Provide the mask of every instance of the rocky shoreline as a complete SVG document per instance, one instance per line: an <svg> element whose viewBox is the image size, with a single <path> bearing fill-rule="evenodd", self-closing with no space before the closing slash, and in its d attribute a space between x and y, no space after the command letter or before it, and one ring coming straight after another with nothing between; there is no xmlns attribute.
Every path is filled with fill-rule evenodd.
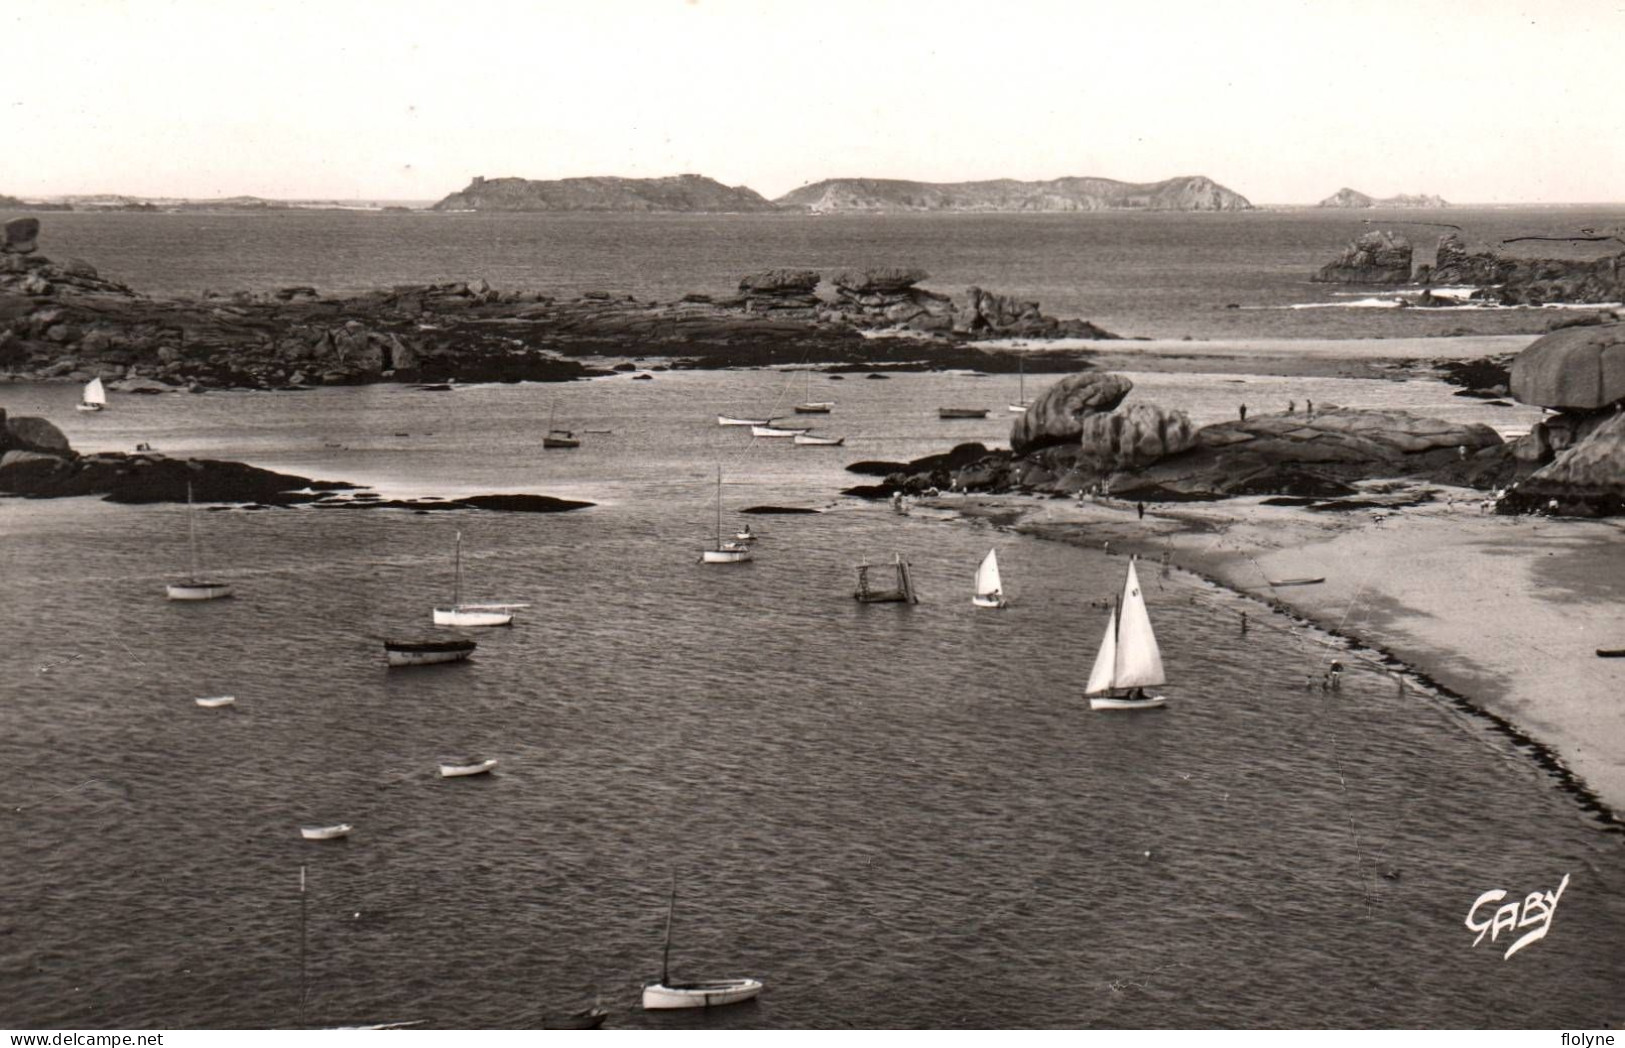
<svg viewBox="0 0 1625 1048"><path fill-rule="evenodd" d="M1016 357L977 345L990 339L1111 339L1117 337L1083 320L1063 320L1044 315L1038 304L971 287L960 297L920 288L928 273L908 267L879 267L824 275L812 270L776 269L743 276L736 296L724 299L693 293L669 304L593 291L567 299L536 291L498 290L481 281L394 287L346 297L326 297L312 287L290 287L267 293L207 291L197 298L151 298L101 276L84 260L52 261L37 252L38 219L7 222L0 258L0 381L85 381L99 376L112 388L138 392L232 388L291 389L388 381L414 383L571 380L606 375L599 358L667 357L674 367L711 368L797 363L853 368L921 367L1015 372ZM1089 365L1087 351L1058 349L1024 356L1034 370L1075 370Z"/></svg>

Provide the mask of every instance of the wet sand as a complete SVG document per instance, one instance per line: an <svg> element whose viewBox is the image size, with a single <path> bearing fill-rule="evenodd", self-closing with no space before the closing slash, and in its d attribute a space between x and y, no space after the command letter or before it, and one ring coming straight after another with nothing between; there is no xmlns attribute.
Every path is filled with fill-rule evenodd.
<svg viewBox="0 0 1625 1048"><path fill-rule="evenodd" d="M1166 550L1175 568L1194 571L1401 660L1473 707L1546 748L1559 775L1625 820L1625 659L1598 658L1595 648L1625 648L1625 602L1618 599L1625 574L1625 521L1588 521L1482 514L1479 492L1420 483L1388 482L1370 486L1396 505L1382 509L1329 512L1265 504L1262 498L1149 506L1142 521L1131 502L974 495L933 500L923 506L946 513L985 517L1028 534L1158 560ZM1324 576L1320 584L1274 587L1271 581ZM1306 677L1324 674L1331 651L1305 669ZM1414 505L1397 505L1430 494L1434 500Z"/></svg>

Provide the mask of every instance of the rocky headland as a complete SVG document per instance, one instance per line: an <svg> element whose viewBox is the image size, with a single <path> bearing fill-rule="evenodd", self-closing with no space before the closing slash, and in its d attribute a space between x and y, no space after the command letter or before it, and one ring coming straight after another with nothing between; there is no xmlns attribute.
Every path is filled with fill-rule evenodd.
<svg viewBox="0 0 1625 1048"><path fill-rule="evenodd" d="M85 261L54 262L38 252L39 220L23 217L7 223L0 253L0 378L128 383L144 392L222 388L284 389L377 382L564 381L609 373L580 358L665 356L677 367L755 366L793 361L853 368L928 367L1015 371L1016 358L976 346L982 339L1111 338L1115 336L1085 321L1049 317L1034 303L972 287L955 297L919 287L928 274L907 267L879 267L824 275L810 270L777 269L745 276L730 297L691 294L667 304L599 291L568 297L493 288L483 281L401 286L337 298L304 286L268 292L204 292L196 298L151 298L103 277ZM1073 349L1026 355L1033 370L1072 370L1086 366L1090 355Z"/></svg>
<svg viewBox="0 0 1625 1048"><path fill-rule="evenodd" d="M1314 205L1320 208L1364 209L1369 208L1445 208L1451 206L1441 196L1426 194L1401 194L1386 198L1376 198L1346 187Z"/></svg>
<svg viewBox="0 0 1625 1048"><path fill-rule="evenodd" d="M723 213L777 211L777 206L746 186L731 187L696 173L662 178L587 177L552 180L534 180L512 177L489 179L476 175L465 189L449 195L432 206L433 211L550 211Z"/></svg>
<svg viewBox="0 0 1625 1048"><path fill-rule="evenodd" d="M1231 211L1252 209L1252 204L1244 197L1204 176L1185 176L1147 184L1127 183L1105 178L1071 177L1032 182L1004 179L970 182L936 183L891 179L851 178L825 180L798 188L776 199L778 205L818 212L935 211L1005 212L1131 210L1174 211Z"/></svg>
<svg viewBox="0 0 1625 1048"><path fill-rule="evenodd" d="M1556 303L1608 305L1625 301L1625 252L1589 259L1522 258L1487 250L1472 252L1458 233L1451 232L1439 238L1433 263L1413 267L1415 250L1408 239L1396 232L1373 230L1360 234L1342 253L1311 276L1312 281L1416 289L1452 286L1474 286L1468 301L1487 305L1534 306ZM1454 304L1455 300L1424 294L1414 305Z"/></svg>

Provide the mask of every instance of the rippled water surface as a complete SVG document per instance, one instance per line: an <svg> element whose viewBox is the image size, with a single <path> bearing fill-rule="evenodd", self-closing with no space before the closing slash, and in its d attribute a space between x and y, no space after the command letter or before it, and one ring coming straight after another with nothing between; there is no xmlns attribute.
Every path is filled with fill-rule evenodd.
<svg viewBox="0 0 1625 1048"><path fill-rule="evenodd" d="M424 393L384 386L277 395L119 396L102 416L74 416L69 387L8 387L4 407L59 419L77 446L203 452L403 494L529 491L592 500L595 508L557 515L296 509L198 512L206 563L236 586L235 599L187 607L162 599L186 559L184 507L0 500L0 898L0 1025L289 1026L299 1024L300 866L308 868L308 1023L318 1025L414 1020L445 1027L511 1026L603 996L613 1026L875 1027L1538 1026L1616 1022L1625 945L1625 876L1618 844L1513 743L1355 654L1341 693L1303 690L1330 652L1322 639L1183 574L1143 573L1170 680L1168 709L1148 714L1093 715L1080 695L1122 559L838 498L848 461L913 457L960 439L999 440L1008 421L938 422L934 406L968 401L1003 411L1009 380L919 376L821 383L838 408L820 427L850 439L836 450L765 444L713 421L800 397L798 379L776 373L719 372ZM430 634L429 607L448 598L456 531L463 531L469 596L530 602L511 629L478 632L476 657L451 667L387 671L378 638ZM754 1005L696 1015L645 1014L634 1007L640 982L658 975L669 876L680 884L672 964L678 977L758 976L768 988ZM1480 892L1549 890L1571 875L1548 938L1508 960L1462 925ZM1455 399L1437 384L1273 379L1269 396L1433 409L1499 423L1503 409ZM1229 414L1237 387L1218 376L1147 376L1137 392L1214 419ZM854 603L854 564L908 556L924 599L916 608ZM748 518L763 536L753 564L702 568L696 553L713 534L718 461L728 528ZM970 606L970 575L988 547L997 548L1013 605L999 613ZM441 781L436 758L454 752L501 758L490 778ZM540 451L549 409L585 437L579 451ZM344 820L358 827L347 841L303 842L299 824ZM825 509L817 515L738 517L760 503ZM234 693L236 708L203 711L193 698Z"/></svg>

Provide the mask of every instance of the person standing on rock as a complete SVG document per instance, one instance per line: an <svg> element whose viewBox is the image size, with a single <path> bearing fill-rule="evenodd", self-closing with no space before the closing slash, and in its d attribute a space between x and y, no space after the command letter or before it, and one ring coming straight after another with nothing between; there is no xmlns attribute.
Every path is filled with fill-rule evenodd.
<svg viewBox="0 0 1625 1048"><path fill-rule="evenodd" d="M1313 418L1313 404L1312 399L1306 399L1306 413L1309 418Z"/></svg>
<svg viewBox="0 0 1625 1048"><path fill-rule="evenodd" d="M1288 415L1296 413L1295 412L1296 403L1295 400L1289 400L1289 403L1287 411Z"/></svg>

